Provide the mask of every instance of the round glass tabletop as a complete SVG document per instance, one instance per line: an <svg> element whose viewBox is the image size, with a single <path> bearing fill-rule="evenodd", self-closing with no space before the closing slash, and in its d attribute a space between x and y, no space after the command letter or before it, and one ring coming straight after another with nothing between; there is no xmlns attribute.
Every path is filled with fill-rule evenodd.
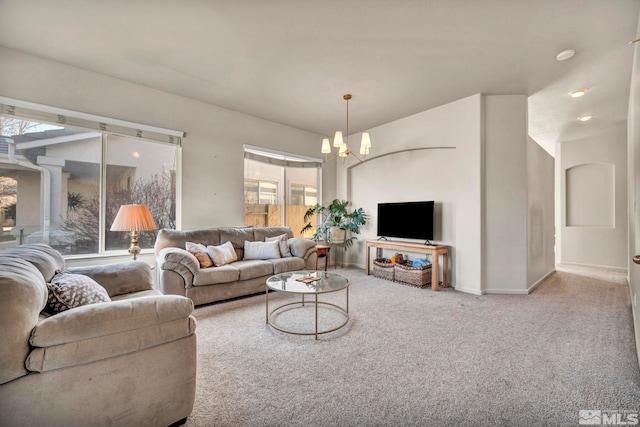
<svg viewBox="0 0 640 427"><path fill-rule="evenodd" d="M297 271L278 274L267 279L266 283L268 288L276 291L300 294L320 294L338 291L347 288L350 284L350 280L346 277L340 274L321 271Z"/></svg>

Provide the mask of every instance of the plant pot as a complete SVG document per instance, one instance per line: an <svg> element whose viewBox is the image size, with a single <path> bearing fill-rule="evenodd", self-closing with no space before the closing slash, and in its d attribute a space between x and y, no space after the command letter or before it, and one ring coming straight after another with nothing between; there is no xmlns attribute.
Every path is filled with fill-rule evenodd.
<svg viewBox="0 0 640 427"><path fill-rule="evenodd" d="M331 244L344 244L345 240L345 236L346 232L338 227L330 227L329 230L327 241Z"/></svg>

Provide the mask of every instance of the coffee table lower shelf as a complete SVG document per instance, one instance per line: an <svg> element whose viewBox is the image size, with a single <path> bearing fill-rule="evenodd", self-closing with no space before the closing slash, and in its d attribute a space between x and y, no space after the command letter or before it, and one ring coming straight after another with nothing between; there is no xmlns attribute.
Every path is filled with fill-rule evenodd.
<svg viewBox="0 0 640 427"><path fill-rule="evenodd" d="M278 311L289 306L299 306L298 309L303 307L309 303L304 301L304 294L301 301L293 302L281 305L275 308L270 313L268 310L268 294L267 297L267 324L277 330L288 334L309 336L314 335L317 340L319 335L333 332L345 326L349 320L348 308L346 309L335 304L327 302L317 301L317 294L313 303L311 304L315 304L315 331L311 332L305 332L290 330L278 325L273 321L272 316ZM344 314L345 318L344 322L337 326L329 329L322 330L318 330L318 308L323 305L334 307Z"/></svg>

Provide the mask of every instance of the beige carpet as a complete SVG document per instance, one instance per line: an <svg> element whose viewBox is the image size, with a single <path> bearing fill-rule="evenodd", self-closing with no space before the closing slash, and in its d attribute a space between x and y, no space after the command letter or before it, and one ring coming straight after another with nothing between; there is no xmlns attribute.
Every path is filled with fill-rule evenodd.
<svg viewBox="0 0 640 427"><path fill-rule="evenodd" d="M308 337L286 335L265 324L264 294L197 308L198 372L195 408L186 426L481 426L578 425L578 410L640 411L640 372L635 351L628 287L624 285L562 272L554 274L530 296L489 295L475 296L446 289L436 293L366 276L361 269L336 270L350 277L350 322L345 328L320 337L318 341ZM276 320L289 327L311 328L312 311L308 308L289 310ZM325 325L340 320L340 314L328 308L319 313ZM289 302L288 296L271 292L270 301ZM344 303L344 293L331 294L331 301Z"/></svg>

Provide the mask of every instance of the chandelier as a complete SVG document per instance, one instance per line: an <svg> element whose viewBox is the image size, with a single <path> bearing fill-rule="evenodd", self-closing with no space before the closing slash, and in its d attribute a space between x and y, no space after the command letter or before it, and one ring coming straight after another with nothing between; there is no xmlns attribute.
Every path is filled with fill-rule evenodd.
<svg viewBox="0 0 640 427"><path fill-rule="evenodd" d="M360 162L364 162L369 152L371 145L370 137L368 132L363 132L362 135L360 150L359 152L360 156L348 149L349 121L349 113L348 104L353 95L349 94L346 94L342 97L346 102L346 133L343 138L342 131L336 131L333 143L333 147L338 148L338 153L330 159L328 157L332 149L328 138L323 139L322 144L321 153L325 155L325 161L331 161L338 157L342 157L343 163L350 154L357 158Z"/></svg>

